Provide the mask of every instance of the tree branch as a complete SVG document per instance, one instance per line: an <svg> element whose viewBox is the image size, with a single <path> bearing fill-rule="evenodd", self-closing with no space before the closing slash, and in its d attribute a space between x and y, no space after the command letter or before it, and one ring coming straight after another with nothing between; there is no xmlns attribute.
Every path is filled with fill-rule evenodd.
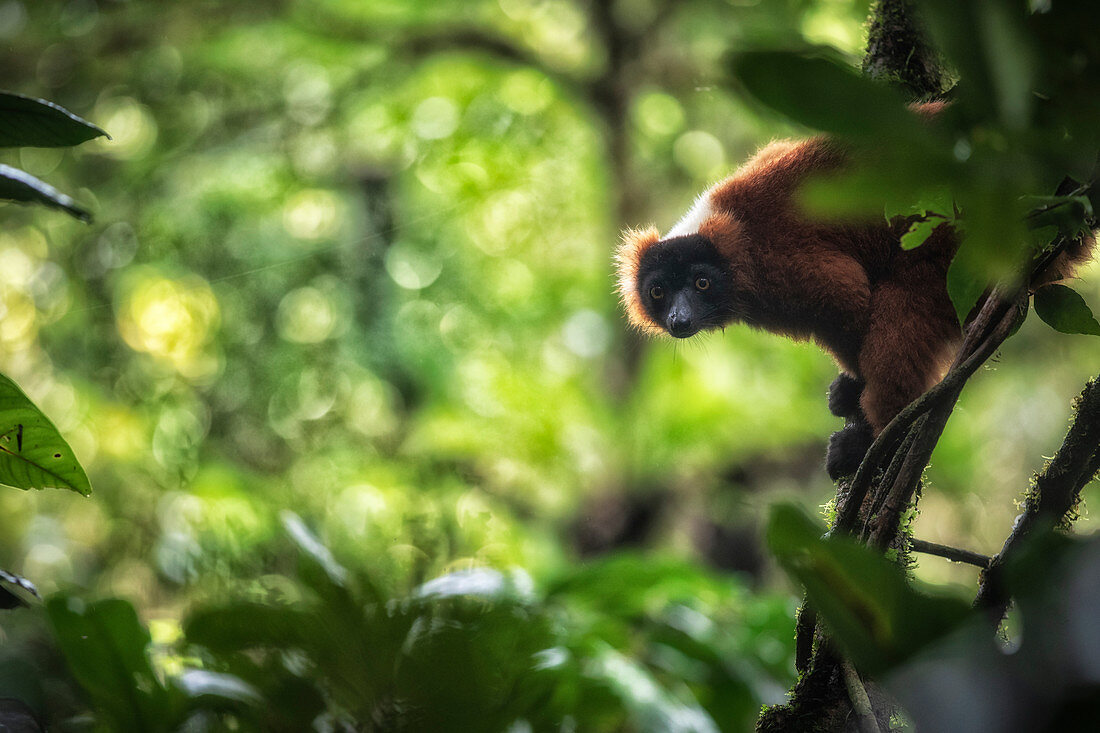
<svg viewBox="0 0 1100 733"><path fill-rule="evenodd" d="M838 512L838 516L833 529L833 533L849 533L859 517L859 512L874 477L885 461L889 458L917 419L946 402L953 406L964 384L1001 343L991 344L981 353L977 353L991 325L1002 318L1008 306L994 291L986 300L978 315L967 328L967 335L953 366L941 381L904 409L888 424L871 446L860 465ZM1015 297L1013 304L1023 295L1019 293Z"/></svg>
<svg viewBox="0 0 1100 733"><path fill-rule="evenodd" d="M1010 597L1001 578L1004 566L1018 550L1021 543L1036 527L1046 524L1057 525L1064 523L1078 502L1081 490L1095 476L1100 464L1100 376L1087 383L1075 404L1076 412L1070 428L1058 452L1037 477L1025 503L1024 511L1017 519L1011 532L999 553L993 557L979 584L979 591L975 601L975 607L986 610L991 621L999 624L1010 602Z"/></svg>
<svg viewBox="0 0 1100 733"><path fill-rule="evenodd" d="M883 503L883 510L873 517L875 525L868 534L872 545L882 548L888 547L896 536L901 515L909 505L924 470L953 410L965 380L959 380L958 387L950 393L950 397L937 404L920 426L896 479L890 487ZM1016 304L1021 296L1026 297L1026 293L1020 291L1013 298L1002 300L995 295L989 300L997 302L988 310L992 317L999 314L1000 319L990 333L975 344L971 340L972 335L984 331L984 322L980 321L973 323L963 348L956 360L956 368L968 378L987 360L1013 331L1022 316ZM968 344L973 351L966 355ZM885 486L880 484L879 491L883 491Z"/></svg>
<svg viewBox="0 0 1100 733"><path fill-rule="evenodd" d="M983 569L988 568L991 562L991 557L975 552L914 538L910 542L910 546L913 551L942 557L952 561L970 564Z"/></svg>
<svg viewBox="0 0 1100 733"><path fill-rule="evenodd" d="M862 65L863 71L871 78L893 81L902 87L915 99L927 99L942 95L947 89L946 75L939 55L926 40L926 35L917 18L911 0L879 0L872 10L866 53Z"/></svg>

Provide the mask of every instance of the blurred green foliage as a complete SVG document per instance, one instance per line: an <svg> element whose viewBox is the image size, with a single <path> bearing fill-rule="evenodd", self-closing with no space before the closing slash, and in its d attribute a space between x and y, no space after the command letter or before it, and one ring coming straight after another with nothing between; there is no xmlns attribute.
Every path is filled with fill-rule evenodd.
<svg viewBox="0 0 1100 733"><path fill-rule="evenodd" d="M642 38L619 68L589 4L562 0L213 2L209 0L4 0L0 5L1 52L12 91L56 100L112 133L75 151L26 149L0 158L69 190L97 216L92 226L21 208L5 207L0 244L0 363L68 437L97 488L95 498L0 493L0 564L69 599L51 602L50 613L127 615L118 605L81 605L75 598L123 597L138 608L119 644L149 648L167 722L187 720L188 700L204 694L261 728L280 716L220 677L185 679L184 669L237 676L270 702L300 691L303 715L326 704L333 727L380 709L405 678L344 671L357 646L420 623L417 644L377 658L428 675L467 672L437 694L500 703L506 683L547 694L526 659L540 650L566 698L539 708L522 696L493 713L561 725L569 708L584 713L577 730L662 729L669 710L686 710L689 723L737 731L789 684L793 602L770 568L751 563L763 509L778 493L818 507L833 493L820 465L826 437L840 423L825 410L824 391L836 369L817 349L738 328L687 345L633 342L613 298L610 257L620 225L674 221L699 191L773 137L812 132L751 102L728 82L725 55L762 48L829 45L828 59L858 60L867 3L832 0L713 3L613 2L610 28ZM1060 336L1032 318L968 388L934 458L916 534L992 552L1010 527L1016 497L1064 432L1070 397L1096 369L1096 347L1088 336ZM930 212L939 210L928 188L963 179L966 207L975 211L1027 210L1016 194L1050 195L1058 181L1034 165L1051 134L1011 84L989 107L961 103L955 124L975 134L950 141L949 172L911 157L890 162L883 173ZM256 633L260 659L202 636L202 613L233 613L242 602L348 632L295 644ZM472 592L429 604L423 595L440 578L532 578L522 598ZM594 528L643 546L638 555L581 563L576 535ZM302 516L334 558L331 568L286 538L278 517L287 508ZM582 90L614 69L627 101L622 115L609 119ZM612 527L622 496L656 507L639 538ZM972 571L930 561L917 571L932 579L974 580ZM1096 265L1074 286L1094 307L1100 300ZM756 569L756 579L717 578L697 565ZM1018 62L992 42L991 63L1014 81ZM716 550L731 534L749 538L748 549L728 558ZM1026 78L1046 78L1046 58L1024 55ZM72 702L43 707L55 722L82 710ZM1016 155L1032 175L997 167ZM196 647L181 645L184 616ZM826 204L851 202L837 189ZM1004 186L985 188L991 169Z"/></svg>

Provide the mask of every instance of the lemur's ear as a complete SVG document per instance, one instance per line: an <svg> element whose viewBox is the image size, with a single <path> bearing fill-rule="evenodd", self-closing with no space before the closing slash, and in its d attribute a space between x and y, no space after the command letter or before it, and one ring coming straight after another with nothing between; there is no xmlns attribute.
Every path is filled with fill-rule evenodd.
<svg viewBox="0 0 1100 733"><path fill-rule="evenodd" d="M640 262L646 251L659 241L659 232L655 227L651 226L646 228L625 230L622 234L622 240L616 254L616 262L618 278L618 291L631 325L646 333L658 333L664 330L650 319L643 306L638 292L638 278Z"/></svg>

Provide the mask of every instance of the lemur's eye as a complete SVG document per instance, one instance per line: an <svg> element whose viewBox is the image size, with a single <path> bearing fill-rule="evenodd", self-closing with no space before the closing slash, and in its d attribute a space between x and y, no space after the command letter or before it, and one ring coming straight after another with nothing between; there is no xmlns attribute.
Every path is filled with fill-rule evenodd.
<svg viewBox="0 0 1100 733"><path fill-rule="evenodd" d="M664 294L663 289L659 286L654 286L650 288L649 294L652 298L656 300L662 298Z"/></svg>
<svg viewBox="0 0 1100 733"><path fill-rule="evenodd" d="M700 291L709 289L711 283L708 278L703 277L699 277L695 282L695 287Z"/></svg>

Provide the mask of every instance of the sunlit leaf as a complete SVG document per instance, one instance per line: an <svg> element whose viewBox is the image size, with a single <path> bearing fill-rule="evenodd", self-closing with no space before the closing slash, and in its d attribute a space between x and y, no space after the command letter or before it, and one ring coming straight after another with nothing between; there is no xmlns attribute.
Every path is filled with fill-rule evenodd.
<svg viewBox="0 0 1100 733"><path fill-rule="evenodd" d="M944 636L971 617L970 608L965 600L921 593L912 587L899 567L872 550L843 537L822 538L825 528L794 506L780 504L773 509L767 531L767 543L787 573L805 587L808 598L823 616L830 630L847 650L860 669L873 674L902 662L928 644Z"/></svg>
<svg viewBox="0 0 1100 733"><path fill-rule="evenodd" d="M309 529L298 515L288 509L279 514L282 522L288 534L302 552L314 561L319 567L323 569L332 584L343 587L347 584L349 575L347 570L337 562L331 552Z"/></svg>
<svg viewBox="0 0 1100 733"><path fill-rule="evenodd" d="M14 382L0 374L0 483L20 489L66 488L88 496L91 492L91 487L84 470L75 457L72 450L49 419L38 409Z"/></svg>
<svg viewBox="0 0 1100 733"><path fill-rule="evenodd" d="M79 205L70 197L58 191L48 184L23 171L0 163L0 199L26 203L37 203L62 210L83 221L89 221L91 217L90 213Z"/></svg>
<svg viewBox="0 0 1100 733"><path fill-rule="evenodd" d="M196 669L188 669L173 680L177 687L195 704L206 706L217 706L221 704L232 706L240 705L253 707L263 705L263 698L257 689L234 675Z"/></svg>
<svg viewBox="0 0 1100 733"><path fill-rule="evenodd" d="M113 730L154 731L168 730L173 719L173 702L167 689L162 686L146 655L146 648L150 641L149 633L141 624L133 607L121 599L112 599L86 604L76 598L57 596L46 602L47 614L59 646L73 674L89 698L100 719Z"/></svg>
<svg viewBox="0 0 1100 733"><path fill-rule="evenodd" d="M533 585L529 576L519 570L507 575L499 571L488 568L475 568L454 572L428 581L418 587L413 593L413 597L441 599L462 596L473 596L490 599L533 600Z"/></svg>
<svg viewBox="0 0 1100 733"><path fill-rule="evenodd" d="M1035 310L1040 319L1059 332L1070 334L1100 335L1100 326L1089 307L1081 296L1071 288L1058 284L1053 284L1040 288L1035 294Z"/></svg>
<svg viewBox="0 0 1100 733"><path fill-rule="evenodd" d="M586 670L586 675L606 685L630 712L637 730L648 733L717 733L718 728L713 719L693 701L681 701L661 686L648 670L633 660L610 648L605 648L592 661Z"/></svg>
<svg viewBox="0 0 1100 733"><path fill-rule="evenodd" d="M0 92L0 147L18 147L22 146L43 147L73 146L100 136L110 137L104 130L54 103L9 92Z"/></svg>
<svg viewBox="0 0 1100 733"><path fill-rule="evenodd" d="M712 598L727 598L737 590L737 584L727 579L716 577L697 565L680 559L623 552L596 560L571 569L550 586L549 596L568 596L572 602L581 602L627 617L674 602L706 596Z"/></svg>
<svg viewBox="0 0 1100 733"><path fill-rule="evenodd" d="M919 246L925 242L931 234L934 229L944 223L943 219L937 216L929 216L922 220L914 221L907 232L903 234L900 241L902 249L907 250L913 249Z"/></svg>

